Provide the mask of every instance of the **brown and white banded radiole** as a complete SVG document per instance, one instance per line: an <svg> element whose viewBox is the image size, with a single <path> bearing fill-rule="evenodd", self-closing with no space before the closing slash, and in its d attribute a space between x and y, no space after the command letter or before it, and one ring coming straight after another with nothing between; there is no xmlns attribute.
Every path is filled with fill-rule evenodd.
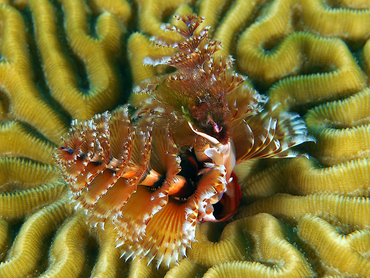
<svg viewBox="0 0 370 278"><path fill-rule="evenodd" d="M71 191L77 209L83 208L87 215L87 222L92 226L103 226L106 221L114 222L117 232L117 244L126 258L147 256L150 261L156 258L158 267L162 263L168 266L186 256L186 249L194 241L197 222L210 221L226 221L233 217L240 202L240 189L233 171L235 165L247 160L258 158L297 156L288 149L294 146L313 139L308 136L303 120L295 114L262 110L267 99L244 83L245 78L232 70L232 58L214 55L222 46L220 41L208 39L208 27L198 30L203 18L192 15L176 16L180 22L179 27L164 26L165 30L177 32L185 38L181 41L172 43L156 40L157 46L176 48L177 52L174 56L157 58L147 57L143 63L154 66L160 64L175 67L176 72L145 81L134 89L134 94L147 94L147 98L137 107L122 106L111 112L96 115L90 120L83 122L73 121L70 131L63 139L64 143L56 152L56 160Z"/></svg>

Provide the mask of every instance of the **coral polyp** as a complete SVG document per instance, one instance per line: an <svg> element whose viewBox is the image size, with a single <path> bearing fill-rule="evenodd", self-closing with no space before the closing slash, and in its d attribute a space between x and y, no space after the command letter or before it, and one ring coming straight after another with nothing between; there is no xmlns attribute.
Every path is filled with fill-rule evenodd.
<svg viewBox="0 0 370 278"><path fill-rule="evenodd" d="M146 256L151 261L156 258L158 267L162 263L168 266L186 256L186 249L194 241L197 223L209 221L227 221L235 215L240 202L241 192L233 170L236 165L247 160L258 158L297 156L289 148L313 139L308 136L303 120L298 115L278 112L274 108L263 112L263 106L268 99L246 85L244 77L232 71L232 58L228 56L216 56L217 51L222 48L221 41L208 39L208 27L198 28L204 19L193 15L175 16L180 21L177 27L164 25L162 29L178 32L184 40L172 42L155 39L156 46L173 48L176 53L168 57L148 57L143 61L147 65L166 65L176 68L175 72L144 81L134 89L134 97L140 95L147 96L135 107L128 104L113 111L95 115L92 119L83 122L73 121L70 132L63 138L64 144L55 152L56 160L69 187L76 209L85 209L89 225L103 227L108 220L115 225L117 233L117 245L125 258Z"/></svg>

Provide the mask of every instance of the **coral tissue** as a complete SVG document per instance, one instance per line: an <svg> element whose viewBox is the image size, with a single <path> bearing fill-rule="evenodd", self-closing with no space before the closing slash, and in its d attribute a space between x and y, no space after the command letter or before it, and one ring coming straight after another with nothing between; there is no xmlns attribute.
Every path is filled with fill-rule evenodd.
<svg viewBox="0 0 370 278"><path fill-rule="evenodd" d="M221 41L208 39L208 27L198 28L203 19L194 15L177 16L179 24L175 27L163 25L165 30L178 32L184 38L180 41L172 42L155 40L156 45L175 49L176 53L169 57L148 57L143 61L147 65L166 65L176 68L175 72L145 81L135 88L134 93L148 96L137 108L127 105L110 112L96 115L90 120L83 122L73 121L70 132L63 138L64 144L56 152L56 160L71 191L76 207L84 209L91 226L103 226L108 220L115 225L117 233L117 244L126 258L147 256L150 261L156 258L158 267L161 263L166 265L179 260L186 255L186 249L195 238L195 230L198 222L211 221L226 221L234 216L240 201L240 189L233 171L235 165L244 161L256 158L296 156L288 148L309 140L304 123L297 114L279 113L274 110L262 111L266 99L244 83L245 78L232 71L232 57L217 56L216 52L222 48Z"/></svg>

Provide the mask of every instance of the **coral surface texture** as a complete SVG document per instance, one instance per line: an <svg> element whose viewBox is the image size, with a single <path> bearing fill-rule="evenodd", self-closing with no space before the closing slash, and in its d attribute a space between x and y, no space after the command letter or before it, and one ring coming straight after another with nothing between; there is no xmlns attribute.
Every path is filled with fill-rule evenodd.
<svg viewBox="0 0 370 278"><path fill-rule="evenodd" d="M370 2L365 0L61 0L0 0L0 277L313 277L370 277ZM221 90L239 92L213 102L205 102L188 110L182 108L187 98L170 102L166 96L176 90L192 96L191 85L200 87L213 84L206 89L214 95L222 94ZM256 135L255 142L272 140L276 125L277 148L293 147L289 158L276 158L261 151L250 155L251 148L243 143L247 135L268 130L266 137ZM87 163L63 163L63 174L54 159L72 155L79 138L84 138L80 148L99 150L106 167L90 151ZM198 189L191 194L176 191L174 185L166 184L168 176L177 175L186 163L191 166L188 174ZM192 14L205 19L195 22L201 32L186 36L180 27L174 27L178 32L168 32L169 26L179 26L179 16ZM190 68L204 63L209 71L206 83L181 79L181 70L191 77ZM249 109L259 115L285 115L271 123L262 116L242 132L237 132L247 119ZM83 189L69 167L84 167L82 178L93 181L88 191ZM179 111L158 120L155 116L170 106ZM115 171L122 165L131 167L118 182ZM214 147L228 141L229 132L235 145L223 148ZM111 156L123 158L132 149L131 161L112 160ZM182 113L197 124L188 124L176 117ZM279 133L279 123L284 127L287 145ZM293 114L299 125L288 128ZM154 116L147 121L140 115L142 111ZM175 54L176 47L194 55ZM147 129L153 122L164 127L160 129ZM150 161L152 171L138 167ZM211 205L217 203L229 209L220 211ZM119 204L133 194L123 210ZM228 161L234 147L236 151L234 162ZM175 176L177 183L186 184L185 178ZM217 192L210 193L207 186L212 183ZM147 154L149 138L152 150L150 159ZM93 186L104 180L107 188ZM209 37L209 45L202 44L206 33ZM140 182L138 188L130 187L133 180ZM163 194L173 196L162 203ZM180 45L181 35L189 39ZM191 150L185 142L193 139ZM110 219L111 211L121 212ZM134 111L144 103L146 109ZM204 114L212 109L220 113ZM158 196L160 202L149 202ZM227 108L227 117L220 112ZM228 84L228 90L218 83ZM224 198L237 195L237 199Z"/></svg>

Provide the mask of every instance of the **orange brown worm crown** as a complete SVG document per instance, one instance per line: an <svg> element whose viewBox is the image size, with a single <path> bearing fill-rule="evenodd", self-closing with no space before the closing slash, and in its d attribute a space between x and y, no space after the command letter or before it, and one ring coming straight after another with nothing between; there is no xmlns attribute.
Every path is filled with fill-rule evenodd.
<svg viewBox="0 0 370 278"><path fill-rule="evenodd" d="M288 149L309 140L303 120L298 115L286 113L277 114L273 111L261 111L266 99L244 83L244 78L231 70L232 58L213 55L222 47L220 42L208 38L209 27L197 30L203 19L194 15L176 16L180 23L179 27L163 27L167 30L175 31L185 38L181 41L170 44L158 41L157 45L174 48L178 51L174 56L155 59L149 56L143 63L150 65L164 64L177 68L176 72L145 81L134 90L138 94L146 93L149 97L138 106L134 114L130 115L128 104L110 112L96 115L90 120L83 122L73 121L69 132L63 139L64 145L56 150L55 158L68 184L77 208L85 209L89 225L104 227L106 221L113 222L117 231L117 244L126 258L147 256L151 262L156 257L158 266L162 263L168 266L186 256L186 249L195 239L196 223L204 221L225 221L231 219L236 212L240 201L241 192L235 176L232 172L235 165L246 160L257 158L297 156Z"/></svg>

